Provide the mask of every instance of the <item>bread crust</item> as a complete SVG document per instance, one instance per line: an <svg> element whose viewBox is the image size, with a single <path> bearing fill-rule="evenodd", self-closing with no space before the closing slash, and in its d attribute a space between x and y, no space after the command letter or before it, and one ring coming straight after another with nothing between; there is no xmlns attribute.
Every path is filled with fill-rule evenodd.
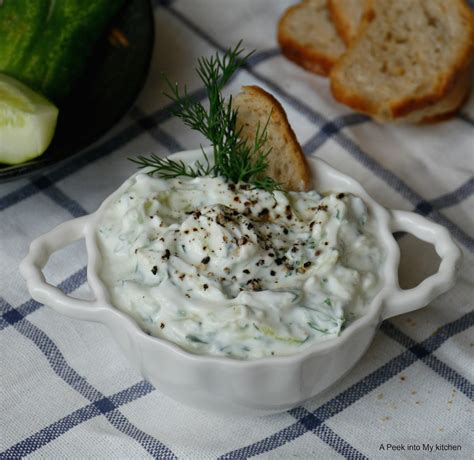
<svg viewBox="0 0 474 460"><path fill-rule="evenodd" d="M469 90L465 93L464 97L458 105L452 110L424 117L418 124L435 124L441 122L446 121L454 117L458 113L461 108L467 101L469 97L470 92Z"/></svg>
<svg viewBox="0 0 474 460"><path fill-rule="evenodd" d="M357 33L353 34L352 25L347 19L347 15L344 14L343 5L337 0L328 0L328 8L333 22L335 26L337 31L346 45L349 46L353 41L357 35Z"/></svg>
<svg viewBox="0 0 474 460"><path fill-rule="evenodd" d="M471 91L472 83L473 65L471 64L468 68L462 71L460 75L455 76L454 85L443 98L435 102L420 109L416 109L405 115L392 119L381 118L368 111L365 111L377 121L382 122L390 121L400 123L410 123L431 124L447 120L453 117L466 102ZM446 102L448 98L448 109L443 107Z"/></svg>
<svg viewBox="0 0 474 460"><path fill-rule="evenodd" d="M278 126L278 133L285 142L288 147L289 157L288 157L294 170L292 172L288 171L281 171L280 175L276 174L270 174L274 179L282 184L286 190L301 191L305 191L311 189L311 172L304 154L293 130L290 125L285 111L277 99L272 95L258 86L252 85L242 87L243 92L235 97L233 102L237 107L245 105L245 102L241 100L243 96L250 96L254 98L258 98L258 102L264 104L271 115L267 129L271 127L271 124ZM281 163L283 152L273 148L268 156L269 166ZM237 118L237 122L242 126L248 125L248 129L256 132L257 126L250 125L248 119L245 119L240 109Z"/></svg>
<svg viewBox="0 0 474 460"><path fill-rule="evenodd" d="M458 76L469 68L474 57L474 15L464 0L457 0L462 15L470 26L470 35L464 48L459 54L458 61L449 72L444 75L438 83L437 87L432 95L420 98L408 98L393 105L391 109L395 118L403 116L417 109L423 108L440 100L453 88L457 80Z"/></svg>
<svg viewBox="0 0 474 460"><path fill-rule="evenodd" d="M309 71L319 75L327 77L340 56L336 56L322 52L303 46L286 33L285 28L285 23L295 11L306 8L306 2L302 2L288 8L281 17L278 24L277 37L282 53L290 60Z"/></svg>
<svg viewBox="0 0 474 460"><path fill-rule="evenodd" d="M473 75L473 64L466 69L458 76L452 89L440 100L434 104L419 110L415 110L405 117L400 118L396 121L426 124L430 124L444 121L455 115L467 100L471 90Z"/></svg>
<svg viewBox="0 0 474 460"><path fill-rule="evenodd" d="M342 39L346 45L349 45L351 41L350 24L346 21L346 17L342 13L337 2L333 0L328 0L328 7L330 12L331 18L335 26L337 31Z"/></svg>
<svg viewBox="0 0 474 460"><path fill-rule="evenodd" d="M325 77L329 75L331 69L336 62L336 59L332 59L317 53L311 52L306 48L301 46L290 38L288 37L282 37L278 37L282 53L285 57L307 70L318 75Z"/></svg>
<svg viewBox="0 0 474 460"><path fill-rule="evenodd" d="M344 65L345 59L363 38L367 29L372 21L377 19L374 7L374 0L368 0L357 38L342 57L331 70L330 88L334 98L358 111L366 113L381 121L393 121L406 116L413 112L434 104L439 101L453 88L460 73L468 68L473 58L474 48L474 15L463 0L453 0L459 8L462 16L470 26L470 35L461 50L455 64L443 75L439 79L431 94L420 96L414 95L394 102L385 108L348 89L338 77L338 72Z"/></svg>

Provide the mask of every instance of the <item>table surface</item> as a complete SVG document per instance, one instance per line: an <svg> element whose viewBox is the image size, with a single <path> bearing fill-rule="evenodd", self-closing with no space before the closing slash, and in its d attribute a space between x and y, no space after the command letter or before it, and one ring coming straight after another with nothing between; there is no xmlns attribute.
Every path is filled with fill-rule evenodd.
<svg viewBox="0 0 474 460"><path fill-rule="evenodd" d="M472 96L460 114L449 122L428 126L388 126L376 124L332 100L326 79L305 72L281 56L275 38L276 21L291 1L176 0L155 2L156 44L148 82L129 114L103 138L81 154L35 178L0 185L0 459L29 455L38 457L163 458L243 458L254 456L265 458L426 458L433 447L431 458L472 458L474 447L472 429L474 289L474 193L474 100ZM369 193L385 207L415 211L448 228L465 255L455 287L422 310L385 321L366 355L346 377L324 393L292 411L268 417L242 419L211 414L179 405L152 387L130 366L104 326L67 318L31 299L17 268L31 240L62 222L91 212L136 169L127 157L154 152L162 155L195 147L203 140L168 114L169 103L161 94L160 72L165 71L171 79L186 82L191 93L203 98L202 86L193 71L197 58L234 45L242 38L247 49L257 49L246 67L237 74L225 91L236 93L243 84L258 84L275 95L281 102L306 154L317 156L361 182ZM79 242L51 258L46 270L48 279L73 295L88 296L84 243ZM406 234L398 240L402 250L400 277L404 287L411 287L437 269L437 257L431 247ZM435 451L437 445L445 447L452 450ZM398 452L388 444L402 446Z"/></svg>

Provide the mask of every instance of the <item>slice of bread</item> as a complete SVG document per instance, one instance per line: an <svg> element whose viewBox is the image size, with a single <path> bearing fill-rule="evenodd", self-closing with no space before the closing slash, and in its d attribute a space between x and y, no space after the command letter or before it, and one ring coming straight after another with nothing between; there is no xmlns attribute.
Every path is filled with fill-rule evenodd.
<svg viewBox="0 0 474 460"><path fill-rule="evenodd" d="M417 123L434 123L447 120L455 115L466 101L470 93L474 76L472 65L461 73L452 89L441 100L422 109L415 110L408 114L395 120L396 122Z"/></svg>
<svg viewBox="0 0 474 460"><path fill-rule="evenodd" d="M364 10L364 0L328 0L328 5L331 17L332 20L339 34L344 41L346 45L350 45L356 38Z"/></svg>
<svg viewBox="0 0 474 460"><path fill-rule="evenodd" d="M283 54L289 59L306 69L322 76L327 76L333 66L345 50L345 46L338 33L330 17L327 0L305 0L286 10L278 23L278 40Z"/></svg>
<svg viewBox="0 0 474 460"><path fill-rule="evenodd" d="M369 0L358 36L347 52L331 70L331 90L336 99L381 121L393 121L409 115L414 111L431 106L445 97L455 85L459 76L469 65L473 57L474 41L474 23L472 13L463 0Z"/></svg>
<svg viewBox="0 0 474 460"><path fill-rule="evenodd" d="M397 122L420 123L432 123L446 120L452 117L460 109L467 98L471 89L473 77L472 66L459 76L454 86L441 100L422 109L415 110L403 117L396 120ZM369 5L366 0L329 0L328 4L332 19L338 32L348 46L355 41L365 8Z"/></svg>
<svg viewBox="0 0 474 460"><path fill-rule="evenodd" d="M232 105L238 109L237 122L238 129L242 129L242 136L247 138L249 142L254 143L256 132L258 125L262 128L267 124L268 145L272 148L267 158L269 163L267 174L274 179L282 184L283 188L290 191L305 191L311 189L311 173L302 150L290 125L283 107L273 96L258 86L244 86L241 93L233 98Z"/></svg>

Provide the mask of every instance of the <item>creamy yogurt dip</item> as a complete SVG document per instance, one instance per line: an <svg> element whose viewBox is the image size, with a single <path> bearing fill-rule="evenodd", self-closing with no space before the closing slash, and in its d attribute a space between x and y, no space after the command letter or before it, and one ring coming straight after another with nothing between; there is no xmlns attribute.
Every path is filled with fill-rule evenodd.
<svg viewBox="0 0 474 460"><path fill-rule="evenodd" d="M247 359L296 353L316 342L337 336L347 324L363 314L381 286L381 271L384 255L375 233L373 220L362 200L352 194L334 193L323 196L315 192L270 192L254 189L247 184L231 184L221 178L205 177L164 180L140 174L134 177L126 190L104 212L97 235L102 261L100 276L107 288L114 305L134 318L147 333L170 341L193 353Z"/></svg>

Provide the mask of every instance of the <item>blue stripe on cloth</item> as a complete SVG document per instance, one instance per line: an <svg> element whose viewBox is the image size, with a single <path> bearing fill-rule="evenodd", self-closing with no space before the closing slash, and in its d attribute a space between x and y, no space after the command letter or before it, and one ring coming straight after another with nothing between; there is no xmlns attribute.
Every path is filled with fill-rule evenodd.
<svg viewBox="0 0 474 460"><path fill-rule="evenodd" d="M40 176L22 187L0 198L0 211L4 210L34 195L40 191L42 191L48 195L52 200L70 212L75 218L86 214L86 211L74 200L66 196L63 192L53 185L52 181L43 176Z"/></svg>
<svg viewBox="0 0 474 460"><path fill-rule="evenodd" d="M302 425L309 431L311 431L342 456L347 459L354 460L364 460L368 458L334 432L330 427L325 424L317 424L315 427L313 421L314 417L308 418L304 417L298 421Z"/></svg>
<svg viewBox="0 0 474 460"><path fill-rule="evenodd" d="M153 437L139 429L128 421L128 420L120 411L112 411L106 415L107 418L112 425L120 431L140 443L145 449L148 452L155 458L160 459L175 459L178 457L167 447L158 441Z"/></svg>
<svg viewBox="0 0 474 460"><path fill-rule="evenodd" d="M0 212L34 195L39 192L38 188L34 184L30 182L23 186L4 196L0 198Z"/></svg>
<svg viewBox="0 0 474 460"><path fill-rule="evenodd" d="M150 393L156 389L148 382L143 380L109 397L109 400L117 406L121 406L135 400L140 398Z"/></svg>
<svg viewBox="0 0 474 460"><path fill-rule="evenodd" d="M54 202L66 210L74 217L79 217L84 216L87 212L79 203L68 196L52 183L48 178L44 176L40 176L39 178L35 179L34 184L41 190Z"/></svg>
<svg viewBox="0 0 474 460"><path fill-rule="evenodd" d="M471 178L463 184L457 189L450 193L441 196L433 200L431 200L430 204L433 208L438 209L450 207L456 205L470 196L474 193L474 178Z"/></svg>
<svg viewBox="0 0 474 460"><path fill-rule="evenodd" d="M290 410L289 413L297 419L295 423L260 441L225 454L222 458L246 458L268 452L292 441L308 431L301 428L300 420L305 417L305 423L315 425L322 424L335 415L341 412L395 376L418 360L432 353L451 337L473 326L474 322L474 312L469 312L456 320L439 328L436 334L406 350L321 406L311 413L300 407Z"/></svg>
<svg viewBox="0 0 474 460"><path fill-rule="evenodd" d="M451 233L453 237L465 246L470 252L474 252L474 239L466 233L459 227L453 223L441 214L435 210L427 215L433 220L441 225L445 226Z"/></svg>
<svg viewBox="0 0 474 460"><path fill-rule="evenodd" d="M361 460L368 458L351 446L326 425L316 419L311 413L300 407L302 414L299 414L298 421L275 434L259 442L228 453L221 456L218 460L231 460L244 459L273 450L287 443L289 439L293 440L301 436L310 431L319 437L345 458Z"/></svg>
<svg viewBox="0 0 474 460"><path fill-rule="evenodd" d="M43 331L20 315L17 309L12 308L2 299L1 305L3 309L8 309L3 315L3 319L11 324L16 330L29 339L42 351L54 372L82 396L91 402L98 412L104 415L107 419L115 428L131 437L141 445L148 452L153 455L157 452L166 452L169 458L175 458L174 454L163 444L137 428L126 419L122 414L112 415L118 413L115 403L104 396L81 376L69 365L57 346ZM44 444L50 442L45 440Z"/></svg>
<svg viewBox="0 0 474 460"><path fill-rule="evenodd" d="M87 271L86 267L84 267L74 273L59 284L58 288L65 293L68 294L72 292L86 282L87 278ZM30 299L15 309L22 318L34 312L43 305L32 299ZM2 315L2 319L4 314L13 309L4 299L0 297L0 312ZM0 324L0 331L11 323L5 321Z"/></svg>
<svg viewBox="0 0 474 460"><path fill-rule="evenodd" d="M229 460L246 459L275 449L285 444L290 440L294 440L308 432L308 430L305 426L298 422L296 422L272 435L252 444L227 453L219 457L219 460Z"/></svg>
<svg viewBox="0 0 474 460"><path fill-rule="evenodd" d="M431 201L420 201L412 211L424 216L428 215L435 210L439 210L453 206L461 202L474 193L474 179L470 179L455 190L449 193L443 195ZM398 241L408 234L405 232L394 232L394 238Z"/></svg>
<svg viewBox="0 0 474 460"><path fill-rule="evenodd" d="M344 115L337 118L322 125L318 132L307 141L302 148L304 152L308 155L322 146L326 140L327 140L342 129L346 127L359 124L370 121L370 118L364 115L355 113Z"/></svg>
<svg viewBox="0 0 474 460"><path fill-rule="evenodd" d="M463 113L459 113L458 116L459 119L463 121L472 125L474 125L474 120L470 118L467 114Z"/></svg>
<svg viewBox="0 0 474 460"><path fill-rule="evenodd" d="M421 360L434 371L448 381L460 391L465 394L468 398L473 399L474 393L474 385L461 375L429 352L421 345L417 344L414 340L397 328L390 322L387 321L382 324L381 329L385 334L405 347L410 348L416 347L420 355L423 355ZM471 317L471 325L474 325L474 319Z"/></svg>
<svg viewBox="0 0 474 460"><path fill-rule="evenodd" d="M54 372L80 394L88 400L98 400L103 397L101 393L90 385L85 378L80 375L69 365L56 345L43 331L21 316L18 318L19 313L16 309L12 309L2 316L19 332L34 343L45 356ZM13 312L17 315L13 317L7 316Z"/></svg>
<svg viewBox="0 0 474 460"><path fill-rule="evenodd" d="M184 150L183 146L172 136L159 127L152 119L146 117L146 116L138 107L134 107L129 114L136 122L140 124L144 131L148 132L152 137L160 143L170 152L176 152Z"/></svg>
<svg viewBox="0 0 474 460"><path fill-rule="evenodd" d="M78 425L86 421L103 414L97 407L96 403L92 403L84 407L75 411L16 444L0 454L0 459L4 459L19 458L28 455L52 441ZM146 450L155 458L176 458L176 456L168 449L149 435L139 430L130 423L121 413L114 409L106 415L113 420L108 420L121 431L133 438L137 438L141 439L141 443L146 446ZM142 397L155 390L153 387L144 380L127 389L110 396L107 400L112 402L117 407L122 406Z"/></svg>
<svg viewBox="0 0 474 460"><path fill-rule="evenodd" d="M418 360L432 353L436 350L447 340L453 336L473 326L474 324L474 312L469 312L456 320L440 327L434 335L429 337L420 343L416 343L408 349L379 368L343 392L339 395L313 412L315 416L324 420L338 413L388 380Z"/></svg>
<svg viewBox="0 0 474 460"><path fill-rule="evenodd" d="M61 285L64 290L71 291L75 289L77 282L81 284L85 278L85 268L84 268L67 279ZM456 323L444 327L439 330L439 334L443 341L447 339L451 335L460 332L459 326L465 327L469 326L465 320L460 323ZM440 371L440 375L451 380L455 372L446 365L437 359L435 365L431 366L435 371ZM422 359L426 358L431 353L422 346L413 341L405 344L418 352L415 354ZM109 398L111 403L116 406L121 403L120 398L125 396L125 399L135 392L134 388L123 390L120 397L115 399ZM334 436L332 437L326 437L326 441L331 443L333 448L338 449L342 447L345 441ZM309 417L305 408L297 408L290 412L297 418ZM0 308L9 311L13 310L4 300L0 298ZM435 341L429 346L434 347L440 346L442 342L437 339L429 338ZM149 383L143 381L142 386L149 391L153 388ZM473 323L474 317L465 317ZM21 308L30 304L27 301ZM319 423L314 423L313 419L314 427L319 426ZM351 446L345 447L346 451ZM361 394L360 397L364 396L366 394ZM390 326L395 330L395 326ZM356 456L356 451L352 453ZM294 431L293 427L290 431Z"/></svg>
<svg viewBox="0 0 474 460"><path fill-rule="evenodd" d="M110 410L119 405L123 404L124 399L129 400L131 394L135 394L136 388L131 388L123 391L117 397L106 399L100 398L101 403L96 402L96 407L102 407L102 412L107 413L107 409L103 409L105 405ZM67 292L71 292L85 281L86 271L84 267L61 283L60 287ZM9 320L14 323L22 319L22 315L16 312L20 310L25 314L35 311L41 304L36 303L34 308L31 307L31 302L26 302L16 310L11 308L4 300L0 298L0 308L9 312L14 311L16 314ZM440 372L442 376L449 379L449 381L453 381L452 376L456 374L453 370L437 359L432 366L433 370ZM336 435L328 435L324 440L337 450L343 448L347 453L350 449L349 445L345 446L345 441ZM425 360L430 353L424 349L420 354L420 350L424 348L411 339L406 338L402 345L408 346L418 350L418 354ZM298 418L305 419L304 426L309 426L306 420L311 417L304 408L297 408L291 412ZM150 391L154 388L146 382L141 382L142 390ZM316 419L311 419L314 430L321 425ZM317 434L330 433L324 428L318 428ZM358 454L355 450L351 455L351 459L357 457ZM397 331L397 329L392 325L390 330ZM407 337L400 332L398 337ZM456 330L451 330L451 332L456 332Z"/></svg>
<svg viewBox="0 0 474 460"><path fill-rule="evenodd" d="M394 190L414 205L426 200L412 189L401 179L392 172L383 167L361 149L356 143L339 131L333 134L334 140L346 150L354 158L388 184ZM245 66L246 70L252 75L264 83L290 104L295 109L304 115L312 122L320 126L326 125L328 121L324 116L290 94L286 90L276 83L248 66ZM445 217L435 211L431 215L432 219L445 226L450 230L455 238L467 247L470 251L474 252L474 239L465 233L462 229ZM213 47L223 52L225 49L207 33L178 11L171 7L165 9L178 19L186 26L196 34L205 40Z"/></svg>
<svg viewBox="0 0 474 460"><path fill-rule="evenodd" d="M3 315L8 312L14 309L3 297L0 297L0 312L3 319ZM26 305L29 301L22 305ZM38 303L38 306L42 305Z"/></svg>
<svg viewBox="0 0 474 460"><path fill-rule="evenodd" d="M328 426L308 411L301 407L297 413L298 423L308 431L312 432L318 436L323 441L344 457L352 460L353 459L361 460L367 458L360 452L338 435Z"/></svg>
<svg viewBox="0 0 474 460"><path fill-rule="evenodd" d="M461 375L452 368L448 366L442 361L434 355L429 355L422 360L428 366L435 372L449 382L464 394L472 401L474 400L474 385L467 379Z"/></svg>
<svg viewBox="0 0 474 460"><path fill-rule="evenodd" d="M0 453L0 459L6 460L23 458L57 438L79 424L101 414L96 407L92 405L88 405L71 413L65 417L12 446L4 451Z"/></svg>
<svg viewBox="0 0 474 460"><path fill-rule="evenodd" d="M246 60L247 66L254 67L262 62L263 62L277 56L280 56L281 54L280 50L277 48L274 48L262 51L253 54Z"/></svg>

